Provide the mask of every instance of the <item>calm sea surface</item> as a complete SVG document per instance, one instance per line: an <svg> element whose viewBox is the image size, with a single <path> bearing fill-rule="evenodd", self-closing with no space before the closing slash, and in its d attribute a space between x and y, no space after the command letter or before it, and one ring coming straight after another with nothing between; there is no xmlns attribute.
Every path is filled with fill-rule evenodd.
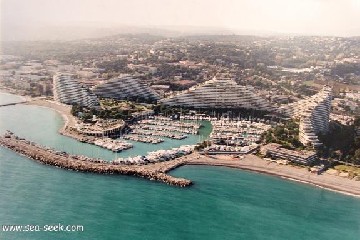
<svg viewBox="0 0 360 240"><path fill-rule="evenodd" d="M173 171L172 175L184 177L194 181L194 186L184 189L132 177L99 175L73 172L39 164L4 148L0 148L0 225L17 224L46 225L55 224L84 226L84 232L38 232L6 233L0 230L0 239L167 239L328 239L360 239L360 200L355 198L306 185L280 179L275 177L226 168L185 166ZM156 149L195 143L208 136L211 126L206 122L200 136L193 136L184 141L167 141L161 145L136 144L133 150L117 154L91 145L80 143L57 133L63 122L57 113L49 109L32 106L18 105L0 108L0 133L8 129L19 135L48 146L74 153L104 158L110 160L117 157L142 154ZM19 100L16 96L0 94L0 103Z"/></svg>

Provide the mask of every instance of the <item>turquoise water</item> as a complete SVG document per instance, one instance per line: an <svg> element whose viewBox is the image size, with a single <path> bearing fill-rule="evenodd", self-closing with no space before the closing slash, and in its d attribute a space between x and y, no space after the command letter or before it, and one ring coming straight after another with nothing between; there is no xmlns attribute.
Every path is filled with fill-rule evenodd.
<svg viewBox="0 0 360 240"><path fill-rule="evenodd" d="M126 176L101 175L73 172L39 164L0 147L0 225L9 224L24 224L43 225L47 224L84 225L84 232L37 232L7 233L0 231L0 239L165 239L322 239L360 239L360 200L355 198L306 185L280 179L275 177L226 168L185 166L172 172L172 175L185 177L194 181L194 186L184 189ZM0 130L12 126L14 131L20 135L60 149L67 149L77 142L66 141L52 129L60 126L62 121L57 114L48 109L20 105L0 109ZM70 150L88 155L97 154L113 158L113 153L87 145L82 144ZM24 116L19 120L20 113Z"/></svg>
<svg viewBox="0 0 360 240"><path fill-rule="evenodd" d="M57 112L47 108L28 105L14 105L16 106L0 107L0 114L1 118L0 125L0 134L3 134L7 130L11 130L17 135L47 146L75 154L82 154L94 157L97 157L108 160L112 160L119 157L124 157L140 155L146 155L147 152L162 149L169 149L183 145L191 144L195 144L204 140L208 137L211 131L211 124L207 120L201 123L205 126L201 128L199 135L188 135L188 138L181 140L175 140L167 138L163 138L165 142L157 144L149 144L131 141L128 142L133 143L134 148L117 153L104 149L100 147L80 142L68 137L58 134L58 129L64 125L63 120Z"/></svg>

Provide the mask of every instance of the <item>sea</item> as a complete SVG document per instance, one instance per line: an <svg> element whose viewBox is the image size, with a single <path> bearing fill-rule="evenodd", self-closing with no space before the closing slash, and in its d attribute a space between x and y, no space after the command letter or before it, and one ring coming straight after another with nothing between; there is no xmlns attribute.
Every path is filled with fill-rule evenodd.
<svg viewBox="0 0 360 240"><path fill-rule="evenodd" d="M108 175L74 172L40 164L0 146L0 239L37 239L127 239L131 240L144 239L152 240L191 239L207 240L272 239L325 239L360 240L360 199L312 186L267 175L222 167L198 166L184 166L172 171L171 175L191 179L195 184L188 188L181 188L128 176ZM48 108L20 104L12 106L0 107L0 133L10 130L19 136L62 151L110 160L120 157L143 155L150 151L175 147L185 144L194 144L207 138L211 130L211 123L204 122L199 136L191 136L183 141L169 140L157 145L134 143L134 148L117 154L99 147L79 142L58 133L58 129L63 125L63 119L58 113ZM23 100L15 95L0 93L0 104ZM10 232L4 231L15 224L28 231L16 231ZM65 231L65 227L72 227L79 231Z"/></svg>

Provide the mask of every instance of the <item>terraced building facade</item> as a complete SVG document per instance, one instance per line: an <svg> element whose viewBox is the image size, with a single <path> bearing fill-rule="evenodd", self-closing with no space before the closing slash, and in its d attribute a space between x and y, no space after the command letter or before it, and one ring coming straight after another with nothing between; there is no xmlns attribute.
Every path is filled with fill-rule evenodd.
<svg viewBox="0 0 360 240"><path fill-rule="evenodd" d="M158 101L159 97L156 92L146 85L142 83L137 79L131 76L126 76L118 77L110 80L104 83L98 85L93 88L93 92L98 96L104 98L111 98L121 100L136 100L142 101L140 100L151 101Z"/></svg>
<svg viewBox="0 0 360 240"><path fill-rule="evenodd" d="M238 109L242 108L247 109L253 109L257 110L270 111L274 110L270 103L255 94L253 88L249 86L243 86L239 85L232 79L213 79L193 87L180 93L161 100L164 105L173 106L185 107L199 109Z"/></svg>
<svg viewBox="0 0 360 240"><path fill-rule="evenodd" d="M288 105L282 108L283 113L295 119L300 120L299 131L299 141L305 145L311 145L315 147L318 147L322 145L318 138L318 134L322 133L323 134L327 133L329 129L329 119L331 106L332 94L332 90L329 86L324 86L322 90L318 93L312 96L294 103Z"/></svg>
<svg viewBox="0 0 360 240"><path fill-rule="evenodd" d="M77 104L83 106L90 107L94 107L99 105L98 98L87 88L83 86L74 79L71 74L57 73L59 74L54 75L53 80L53 84L54 100L66 104Z"/></svg>

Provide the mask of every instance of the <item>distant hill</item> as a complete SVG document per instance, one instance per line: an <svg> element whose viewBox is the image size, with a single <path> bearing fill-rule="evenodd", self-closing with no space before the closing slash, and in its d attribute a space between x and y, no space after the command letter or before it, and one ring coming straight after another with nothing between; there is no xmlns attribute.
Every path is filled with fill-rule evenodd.
<svg viewBox="0 0 360 240"><path fill-rule="evenodd" d="M112 26L109 24L101 24L97 23L93 24L78 25L76 24L68 26L3 26L1 29L1 41L41 41L45 40L54 41L67 41L91 38L99 38L121 34L148 34L166 37L196 36L205 35L262 35L260 36L269 35L279 35L278 33L268 32L262 32L246 30L234 30L225 28L213 27L178 26L143 26L145 27L137 26Z"/></svg>

